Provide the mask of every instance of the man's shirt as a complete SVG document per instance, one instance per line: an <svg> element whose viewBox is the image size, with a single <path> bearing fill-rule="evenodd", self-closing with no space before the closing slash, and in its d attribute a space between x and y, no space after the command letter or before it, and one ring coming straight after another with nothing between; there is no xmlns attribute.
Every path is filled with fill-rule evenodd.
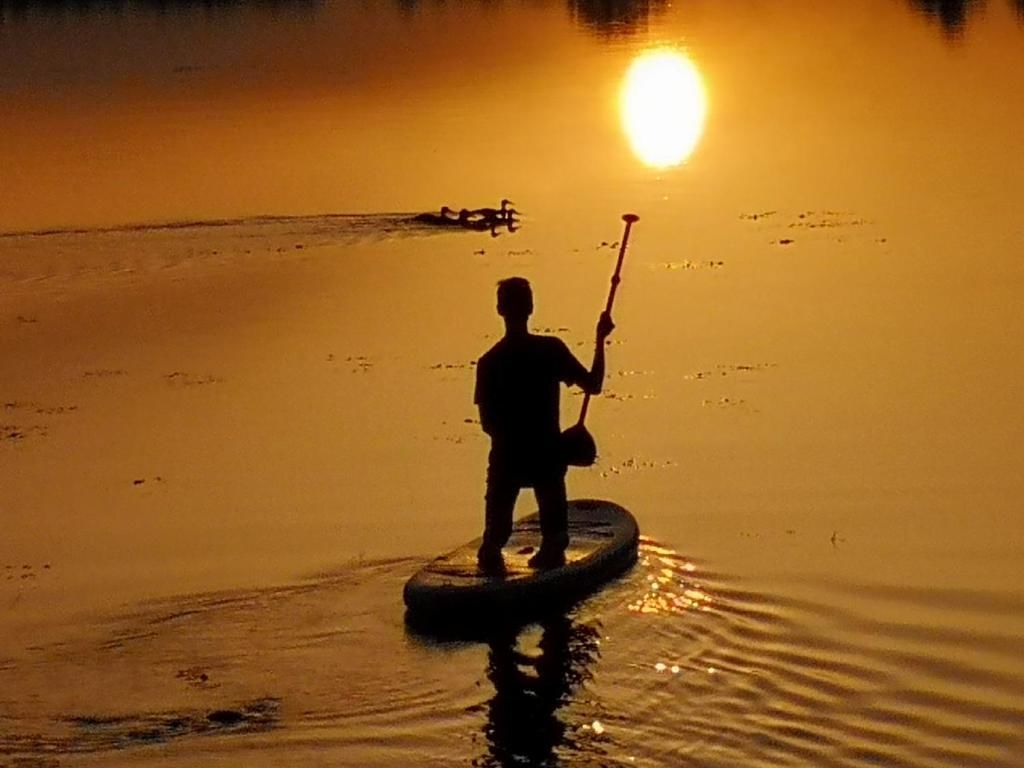
<svg viewBox="0 0 1024 768"><path fill-rule="evenodd" d="M480 408L483 427L492 437L493 457L517 461L531 457L543 460L555 449L560 431L559 400L561 383L582 385L590 374L559 338L531 334L519 337L504 337L479 359L477 368L475 402Z"/></svg>

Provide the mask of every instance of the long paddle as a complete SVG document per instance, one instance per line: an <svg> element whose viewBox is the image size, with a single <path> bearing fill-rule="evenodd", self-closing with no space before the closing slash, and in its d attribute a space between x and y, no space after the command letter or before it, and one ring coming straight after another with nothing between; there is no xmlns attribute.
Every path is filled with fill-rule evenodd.
<svg viewBox="0 0 1024 768"><path fill-rule="evenodd" d="M562 448L567 464L578 466L591 466L596 459L596 444L592 436L586 428L585 421L591 397L591 393L586 392L577 423L562 433ZM636 214L628 213L622 216L625 227L619 250L616 266L611 279L610 289L604 312L610 315L621 277L621 271L632 225L640 219Z"/></svg>

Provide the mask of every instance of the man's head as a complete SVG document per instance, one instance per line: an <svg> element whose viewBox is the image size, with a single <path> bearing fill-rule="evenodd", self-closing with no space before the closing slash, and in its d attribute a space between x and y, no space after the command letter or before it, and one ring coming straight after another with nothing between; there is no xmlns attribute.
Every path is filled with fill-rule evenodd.
<svg viewBox="0 0 1024 768"><path fill-rule="evenodd" d="M532 314L533 308L533 299L532 292L529 282L523 277L512 277L499 281L497 291L497 312L503 317L509 320L524 320Z"/></svg>

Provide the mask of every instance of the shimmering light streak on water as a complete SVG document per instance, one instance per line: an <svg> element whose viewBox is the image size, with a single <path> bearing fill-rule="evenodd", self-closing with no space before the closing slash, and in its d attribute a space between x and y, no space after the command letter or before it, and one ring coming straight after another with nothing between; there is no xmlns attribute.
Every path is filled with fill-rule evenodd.
<svg viewBox="0 0 1024 768"><path fill-rule="evenodd" d="M630 611L645 614L669 614L695 610L708 610L712 602L712 597L704 591L694 575L697 569L694 564L683 559L670 549L645 540L646 553L642 564L652 569L646 576L646 591L627 606Z"/></svg>

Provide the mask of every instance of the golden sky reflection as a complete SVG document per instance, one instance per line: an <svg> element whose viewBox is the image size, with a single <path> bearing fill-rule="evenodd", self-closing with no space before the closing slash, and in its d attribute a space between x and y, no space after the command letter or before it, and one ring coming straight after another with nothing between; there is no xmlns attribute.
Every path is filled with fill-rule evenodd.
<svg viewBox="0 0 1024 768"><path fill-rule="evenodd" d="M658 48L640 53L633 61L626 75L622 88L620 102L622 124L633 151L644 164L660 169L676 166L686 161L695 149L703 132L707 108L705 89L700 73L690 59L672 48Z"/></svg>

